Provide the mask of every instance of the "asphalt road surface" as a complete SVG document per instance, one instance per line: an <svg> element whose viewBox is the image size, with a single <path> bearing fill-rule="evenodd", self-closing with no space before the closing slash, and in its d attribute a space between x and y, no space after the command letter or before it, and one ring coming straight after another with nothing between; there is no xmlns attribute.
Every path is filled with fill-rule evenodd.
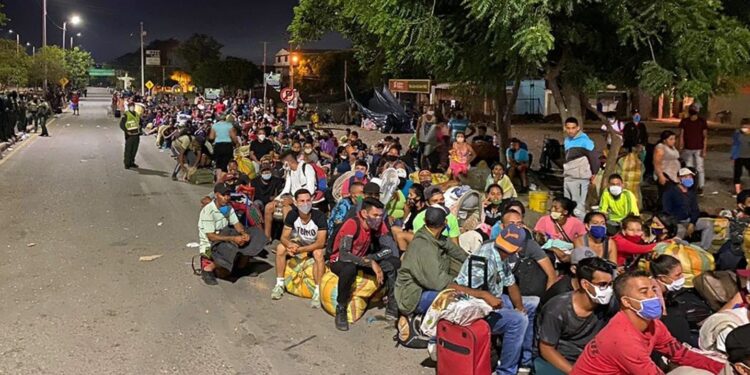
<svg viewBox="0 0 750 375"><path fill-rule="evenodd" d="M197 221L201 198L212 188L175 182L169 178L174 162L168 153L157 150L152 137L142 137L137 161L141 169L125 171L122 160L124 140L116 120L106 115L110 98L104 89L90 89L88 98L81 100L81 116L61 115L50 127L51 138L33 137L0 161L0 324L0 374L426 374L435 371L421 366L427 352L394 347L392 326L376 319L384 310L373 310L344 333L335 330L332 317L322 310L312 310L307 301L286 294L281 301L270 301L270 288L274 282L273 268L254 278L242 278L233 283L222 281L215 287L205 286L191 271L190 260L198 251L185 245L197 241ZM139 256L163 255L154 261L140 262Z"/></svg>

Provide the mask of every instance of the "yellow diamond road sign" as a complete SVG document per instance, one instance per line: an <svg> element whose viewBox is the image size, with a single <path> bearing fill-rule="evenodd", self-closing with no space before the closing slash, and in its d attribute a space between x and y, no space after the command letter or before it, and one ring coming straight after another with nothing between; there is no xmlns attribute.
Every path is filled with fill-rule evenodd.
<svg viewBox="0 0 750 375"><path fill-rule="evenodd" d="M66 78L64 77L59 80L60 85L64 87L69 83L69 80Z"/></svg>
<svg viewBox="0 0 750 375"><path fill-rule="evenodd" d="M146 88L150 90L154 87L154 83L151 81L147 81L145 84Z"/></svg>

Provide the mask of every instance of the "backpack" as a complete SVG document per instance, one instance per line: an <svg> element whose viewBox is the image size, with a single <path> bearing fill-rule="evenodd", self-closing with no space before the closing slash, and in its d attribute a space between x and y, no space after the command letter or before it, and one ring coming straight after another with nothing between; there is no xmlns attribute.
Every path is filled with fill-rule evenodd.
<svg viewBox="0 0 750 375"><path fill-rule="evenodd" d="M326 192L328 190L327 181L327 175L324 169L318 165L313 163L314 164L306 164L312 166L315 172L316 176L316 191ZM306 176L306 171L305 164L303 164L302 169L303 176L307 177Z"/></svg>
<svg viewBox="0 0 750 375"><path fill-rule="evenodd" d="M707 302L713 311L717 311L734 296L738 292L737 283L737 275L731 271L706 271L694 279L694 286L696 290Z"/></svg>
<svg viewBox="0 0 750 375"><path fill-rule="evenodd" d="M345 219L339 224L335 224L330 234L327 234L327 237L325 251L325 258L328 260L333 253L333 248L336 237L340 229L343 225L345 223L353 217L352 213L356 210L350 209ZM360 230L360 225L359 220L355 219L356 229L355 233L351 242L354 243L358 237ZM351 208L355 208L355 206Z"/></svg>
<svg viewBox="0 0 750 375"><path fill-rule="evenodd" d="M189 182L193 184L199 185L204 184L212 184L214 181L214 172L209 169L197 169L193 174L189 176Z"/></svg>
<svg viewBox="0 0 750 375"><path fill-rule="evenodd" d="M394 335L393 340L396 341L396 346L400 345L408 348L417 349L425 349L428 347L429 337L423 334L421 330L423 315L415 314L411 316L400 316L396 324L397 333Z"/></svg>

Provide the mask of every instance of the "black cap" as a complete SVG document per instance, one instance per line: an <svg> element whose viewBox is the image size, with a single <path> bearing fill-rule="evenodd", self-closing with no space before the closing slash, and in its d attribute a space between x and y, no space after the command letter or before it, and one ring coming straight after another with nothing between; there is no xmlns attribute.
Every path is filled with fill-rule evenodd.
<svg viewBox="0 0 750 375"><path fill-rule="evenodd" d="M424 194L425 200L428 200L433 196L437 194L443 194L443 193L440 187L436 185L431 185L425 189Z"/></svg>
<svg viewBox="0 0 750 375"><path fill-rule="evenodd" d="M229 194L231 190L225 183L216 183L214 187L214 193L224 195Z"/></svg>
<svg viewBox="0 0 750 375"><path fill-rule="evenodd" d="M725 340L725 347L729 362L734 363L743 362L750 358L750 325L744 325L736 328L728 334Z"/></svg>
<svg viewBox="0 0 750 375"><path fill-rule="evenodd" d="M375 195L379 195L380 193L380 187L377 183L369 182L364 186L363 191L364 194Z"/></svg>

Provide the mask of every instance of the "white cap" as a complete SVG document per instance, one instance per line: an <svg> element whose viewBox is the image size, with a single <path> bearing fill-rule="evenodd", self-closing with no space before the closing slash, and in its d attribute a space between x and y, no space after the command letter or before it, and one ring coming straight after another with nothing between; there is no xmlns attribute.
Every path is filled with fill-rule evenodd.
<svg viewBox="0 0 750 375"><path fill-rule="evenodd" d="M683 176L692 175L694 176L695 174L691 169L687 168L681 168L678 172L678 176Z"/></svg>

